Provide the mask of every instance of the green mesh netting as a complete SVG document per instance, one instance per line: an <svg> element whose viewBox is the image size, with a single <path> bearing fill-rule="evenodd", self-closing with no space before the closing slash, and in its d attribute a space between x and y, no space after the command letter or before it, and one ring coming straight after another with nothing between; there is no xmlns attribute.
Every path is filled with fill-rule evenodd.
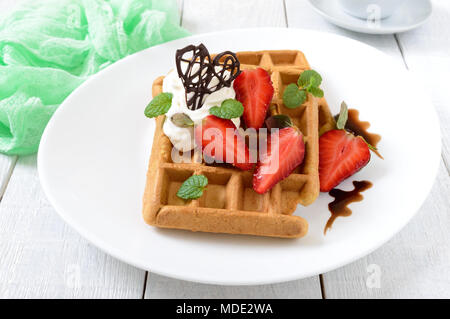
<svg viewBox="0 0 450 319"><path fill-rule="evenodd" d="M188 32L180 27L176 0L34 0L21 3L10 12L0 16L0 152L8 154L28 154L36 152L44 129L52 115L62 101L77 87L91 75L103 69L114 62L128 55L151 46L188 35Z"/></svg>

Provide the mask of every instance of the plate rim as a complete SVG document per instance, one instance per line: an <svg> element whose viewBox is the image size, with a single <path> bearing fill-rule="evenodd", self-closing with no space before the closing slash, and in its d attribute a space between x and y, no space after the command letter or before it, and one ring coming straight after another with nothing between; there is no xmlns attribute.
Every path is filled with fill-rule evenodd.
<svg viewBox="0 0 450 319"><path fill-rule="evenodd" d="M52 127L65 107L68 101L86 86L95 81L97 76L106 72L113 72L114 66L125 61L135 55L178 41L185 41L188 39L195 41L201 39L206 36L219 35L224 33L247 32L260 32L264 30L276 32L299 32L326 34L328 36L345 39L347 41L355 42L361 45L377 51L392 61L394 59L382 51L363 42L341 35L328 32L297 28L267 27L265 28L240 28L215 32L211 32L194 35L180 39L174 40L145 49L128 56L114 63L103 70L91 76L70 94L58 108L50 120L43 133L37 156L37 169L40 182L45 195L59 216L71 227L85 239L99 249L119 260L127 264L161 275L177 279L200 283L236 286L258 285L278 283L307 278L331 271L353 262L369 254L382 246L396 235L407 225L420 209L420 205L404 222L399 223L391 235L377 241L375 245L366 249L362 249L359 253L342 261L331 263L327 266L297 274L272 276L266 280L225 280L217 279L215 280L198 278L198 276L167 272L162 269L152 269L152 266L142 263L121 250L117 251L115 247L113 247L93 233L83 230L83 227L71 219L70 214L66 214L53 197L44 175L43 162L46 156L43 150L47 142L47 138ZM440 123L438 119L437 112L427 91L424 96L432 107L431 113L433 120L437 125L437 134L436 138L439 140L435 160L434 171L430 174L433 178L427 188L427 191L422 193L421 204L426 200L436 180L439 167L442 144L441 140ZM413 72L401 69L415 79L414 82L418 82Z"/></svg>
<svg viewBox="0 0 450 319"><path fill-rule="evenodd" d="M412 30L426 23L429 19L433 11L433 4L430 0L426 0L429 7L429 10L423 20L407 26L396 28L393 27L389 28L385 28L373 29L365 27L359 27L336 18L330 15L326 12L317 7L315 3L320 0L308 0L308 2L313 9L320 15L325 19L330 22L339 27L355 32L366 34L376 34L380 35L387 34L392 34L401 33Z"/></svg>

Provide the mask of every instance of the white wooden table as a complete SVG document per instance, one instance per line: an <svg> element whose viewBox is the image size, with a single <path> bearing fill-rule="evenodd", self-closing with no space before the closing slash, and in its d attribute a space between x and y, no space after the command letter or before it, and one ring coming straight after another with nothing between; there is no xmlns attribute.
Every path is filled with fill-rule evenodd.
<svg viewBox="0 0 450 319"><path fill-rule="evenodd" d="M412 221L388 243L370 255L340 269L307 279L272 285L241 287L205 285L166 278L125 264L107 255L90 244L62 221L48 202L40 186L36 168L36 156L10 157L0 155L0 298L208 298L420 298L450 298L450 90L448 86L450 70L450 2L445 0L434 0L434 13L429 22L419 29L399 35L373 36L350 32L331 25L315 13L306 0L179 0L181 24L194 34L234 28L273 26L313 29L335 33L359 40L382 50L410 70L421 73L425 90L429 90L441 121L443 149L439 175L428 198ZM0 0L0 11L11 8L15 0Z"/></svg>

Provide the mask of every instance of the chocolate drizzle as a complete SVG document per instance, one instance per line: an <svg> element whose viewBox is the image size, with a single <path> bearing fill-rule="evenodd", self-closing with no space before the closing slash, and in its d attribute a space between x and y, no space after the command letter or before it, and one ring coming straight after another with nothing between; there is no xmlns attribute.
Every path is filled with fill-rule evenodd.
<svg viewBox="0 0 450 319"><path fill-rule="evenodd" d="M372 183L368 181L353 181L354 189L350 191L346 191L335 188L330 191L328 194L336 199L327 205L332 216L328 220L324 230L324 234L326 234L327 230L331 228L333 223L337 217L344 216L349 216L353 213L348 207L349 204L355 202L359 202L363 200L362 192L372 187Z"/></svg>
<svg viewBox="0 0 450 319"><path fill-rule="evenodd" d="M367 131L370 126L370 123L366 121L361 121L359 118L359 111L355 109L348 109L348 119L345 125L345 129L351 132L357 136L362 136L366 142L370 144L376 148L381 139L381 137L379 134L371 133ZM371 149L379 158L383 159L382 155L375 149ZM339 115L335 115L335 119L336 121Z"/></svg>
<svg viewBox="0 0 450 319"><path fill-rule="evenodd" d="M240 74L240 63L235 53L228 51L223 52L217 55L212 59L206 47L202 44L197 46L191 45L176 51L176 65L178 74L185 88L187 107L192 110L196 110L202 107L205 96L219 90L224 87L230 87L232 82ZM221 69L216 71L216 67Z"/></svg>

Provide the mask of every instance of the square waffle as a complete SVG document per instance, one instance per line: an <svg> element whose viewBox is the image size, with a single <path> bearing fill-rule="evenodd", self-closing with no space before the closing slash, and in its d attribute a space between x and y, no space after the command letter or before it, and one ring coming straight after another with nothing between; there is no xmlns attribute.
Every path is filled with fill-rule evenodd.
<svg viewBox="0 0 450 319"><path fill-rule="evenodd" d="M239 52L235 53L241 64L241 70L252 69L260 67L269 72L274 88L274 94L270 107L270 115L281 114L289 115L294 123L303 133L305 144L305 158L303 163L290 175L264 194L259 194L252 190L252 173L223 165L213 166L194 159L191 163L174 163L171 158L172 145L168 137L163 133L164 115L156 118L156 125L143 202L143 217L148 224L159 227L208 232L254 235L289 238L303 237L307 232L308 222L301 217L292 215L299 203L305 206L314 202L319 193L318 160L318 134L334 128L334 120L324 98L319 99L309 94L306 102L298 108L290 109L285 107L282 100L282 95L286 86L291 83L296 83L299 75L310 67L303 53L299 51L280 50L276 51ZM202 197L196 200L186 201L176 196L178 189L187 178L195 174L204 174L208 179L208 185ZM154 97L162 92L163 77L159 77L153 83L152 93Z"/></svg>

